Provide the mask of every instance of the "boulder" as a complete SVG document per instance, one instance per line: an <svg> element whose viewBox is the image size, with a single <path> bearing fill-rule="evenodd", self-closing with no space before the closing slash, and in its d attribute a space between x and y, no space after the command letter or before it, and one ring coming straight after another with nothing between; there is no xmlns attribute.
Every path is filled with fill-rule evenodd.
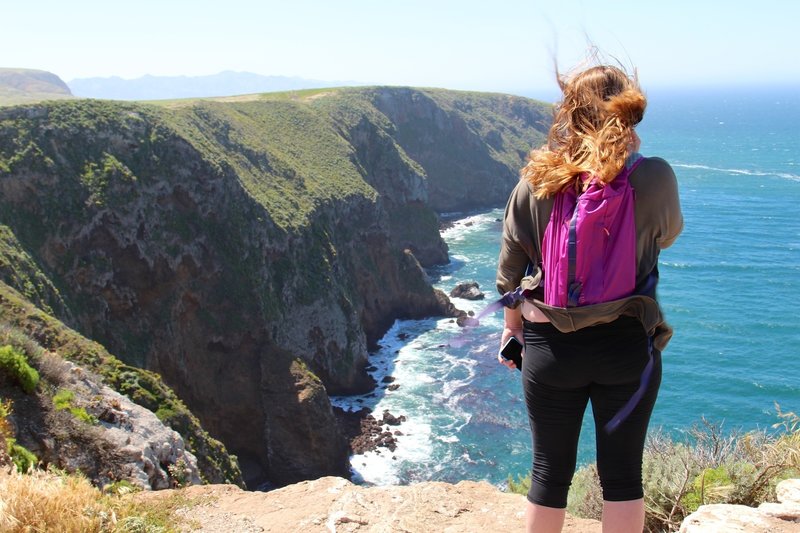
<svg viewBox="0 0 800 533"><path fill-rule="evenodd" d="M756 508L739 505L722 504L704 505L684 519L680 529L680 533L712 533L734 531L743 531L755 533L800 533L800 480L796 479L783 480L776 488L777 497L780 503L765 503Z"/></svg>
<svg viewBox="0 0 800 533"><path fill-rule="evenodd" d="M485 294L479 289L479 283L472 281L467 282L462 282L456 285L450 292L450 296L456 298L461 298L471 300L481 300L485 298Z"/></svg>
<svg viewBox="0 0 800 533"><path fill-rule="evenodd" d="M154 413L134 403L129 399L106 386L97 383L78 366L65 362L71 369L72 386L81 396L92 399L86 411L97 417L104 438L111 444L117 447L119 457L124 465L122 470L129 472L128 480L144 489L169 489L173 483L190 484L201 484L196 457L185 449L184 441L178 433L162 423Z"/></svg>

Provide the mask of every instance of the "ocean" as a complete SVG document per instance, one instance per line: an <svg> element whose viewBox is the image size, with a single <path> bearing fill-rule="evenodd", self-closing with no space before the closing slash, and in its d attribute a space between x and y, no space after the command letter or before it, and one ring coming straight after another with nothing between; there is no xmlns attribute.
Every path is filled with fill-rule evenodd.
<svg viewBox="0 0 800 533"><path fill-rule="evenodd" d="M795 88L651 92L644 121L638 127L644 155L666 158L677 174L686 228L674 246L661 253L659 298L675 334L663 357L663 381L651 423L678 438L703 419L722 425L724 431L769 428L778 421L775 404L783 411L800 412L800 312L800 169L800 92ZM485 480L502 487L508 477L528 474L531 461L530 437L518 370L511 371L495 362L503 316L499 312L482 320L480 326L464 330L449 319L397 321L380 342L380 349L369 356L379 388L366 396L333 398L334 404L347 409L371 408L378 419L385 409L407 420L390 430L400 432L394 452L384 448L350 458L355 481L380 485L434 481ZM493 285L501 230L502 207L481 213L453 214L453 224L442 232L450 248L451 264L428 271L434 285L448 293L458 282L476 280L488 299L481 301L453 300L458 308L479 312L497 296ZM579 464L594 462L594 429L588 409L579 446ZM392 376L399 388L389 391L383 377Z"/></svg>

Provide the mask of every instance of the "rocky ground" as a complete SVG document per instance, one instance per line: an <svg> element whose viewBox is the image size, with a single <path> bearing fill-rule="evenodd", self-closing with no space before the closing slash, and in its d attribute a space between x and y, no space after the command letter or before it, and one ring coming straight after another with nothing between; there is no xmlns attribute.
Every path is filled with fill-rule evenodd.
<svg viewBox="0 0 800 533"><path fill-rule="evenodd" d="M259 532L359 533L396 532L418 533L443 532L500 532L523 531L525 499L522 495L504 493L488 483L463 481L454 485L436 482L429 482L406 486L370 487L357 486L341 478L325 477L316 480L303 482L266 493L244 491L232 485L215 485L197 486L181 489L187 503L176 512L185 521L179 526L183 531L252 533ZM571 533L600 533L599 522L569 517L564 531ZM148 500L169 497L175 490L141 493L134 497Z"/></svg>
<svg viewBox="0 0 800 533"><path fill-rule="evenodd" d="M233 485L213 485L193 486L183 489L135 493L129 497L155 505L166 500L178 501L174 526L181 531L255 533L259 532L362 533L378 532L439 533L479 532L484 533L524 531L525 496L502 492L486 482L463 481L456 484L429 482L406 486L367 487L355 485L342 478L325 477L316 480L302 482L269 492L246 492ZM800 479L782 481L777 488L778 503L764 503L757 509L736 505L705 505L684 520L680 533L800 533ZM563 531L567 533L601 533L600 522L568 516Z"/></svg>

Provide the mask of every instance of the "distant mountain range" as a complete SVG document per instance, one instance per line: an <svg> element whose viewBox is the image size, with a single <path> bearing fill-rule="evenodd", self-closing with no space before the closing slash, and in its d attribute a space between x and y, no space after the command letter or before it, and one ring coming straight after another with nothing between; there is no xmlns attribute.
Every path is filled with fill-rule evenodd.
<svg viewBox="0 0 800 533"><path fill-rule="evenodd" d="M122 100L149 100L223 96L229 96L245 94L353 85L365 85L357 82L327 81L313 80L296 77L274 76L267 76L246 72L224 71L214 75L198 76L154 76L148 75L135 79L123 79L117 76L74 79L68 83L73 95L81 97Z"/></svg>

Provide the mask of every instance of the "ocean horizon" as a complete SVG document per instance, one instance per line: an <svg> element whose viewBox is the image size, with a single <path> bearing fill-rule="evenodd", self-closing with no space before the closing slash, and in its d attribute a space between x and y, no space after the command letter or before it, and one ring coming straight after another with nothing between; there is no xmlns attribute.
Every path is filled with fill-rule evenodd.
<svg viewBox="0 0 800 533"><path fill-rule="evenodd" d="M685 228L675 245L661 253L658 297L675 334L663 356L663 379L651 424L679 439L703 420L722 425L723 431L768 429L778 421L776 403L782 411L800 411L800 334L796 304L800 299L800 221L796 215L800 198L800 92L779 88L773 90L714 92L665 91L651 93L644 121L638 128L644 156L661 156L671 164L678 178ZM498 364L495 359L502 323L501 313L495 313L473 328L460 329L451 318L396 322L379 343L380 348L369 356L378 388L368 395L332 398L335 405L348 409L367 407L379 415L385 410L407 418L399 427L396 451L383 449L351 457L354 480L379 485L429 481L485 480L501 486L509 476L526 475L530 468L531 445L519 374ZM460 281L477 281L487 297L485 301L452 300L458 308L477 313L497 296L494 281L503 212L500 206L485 212L447 215L453 222L441 232L450 249L450 264L428 270L433 284L447 293ZM594 462L594 430L588 409L579 444L579 465ZM388 390L381 380L389 375L400 388Z"/></svg>

